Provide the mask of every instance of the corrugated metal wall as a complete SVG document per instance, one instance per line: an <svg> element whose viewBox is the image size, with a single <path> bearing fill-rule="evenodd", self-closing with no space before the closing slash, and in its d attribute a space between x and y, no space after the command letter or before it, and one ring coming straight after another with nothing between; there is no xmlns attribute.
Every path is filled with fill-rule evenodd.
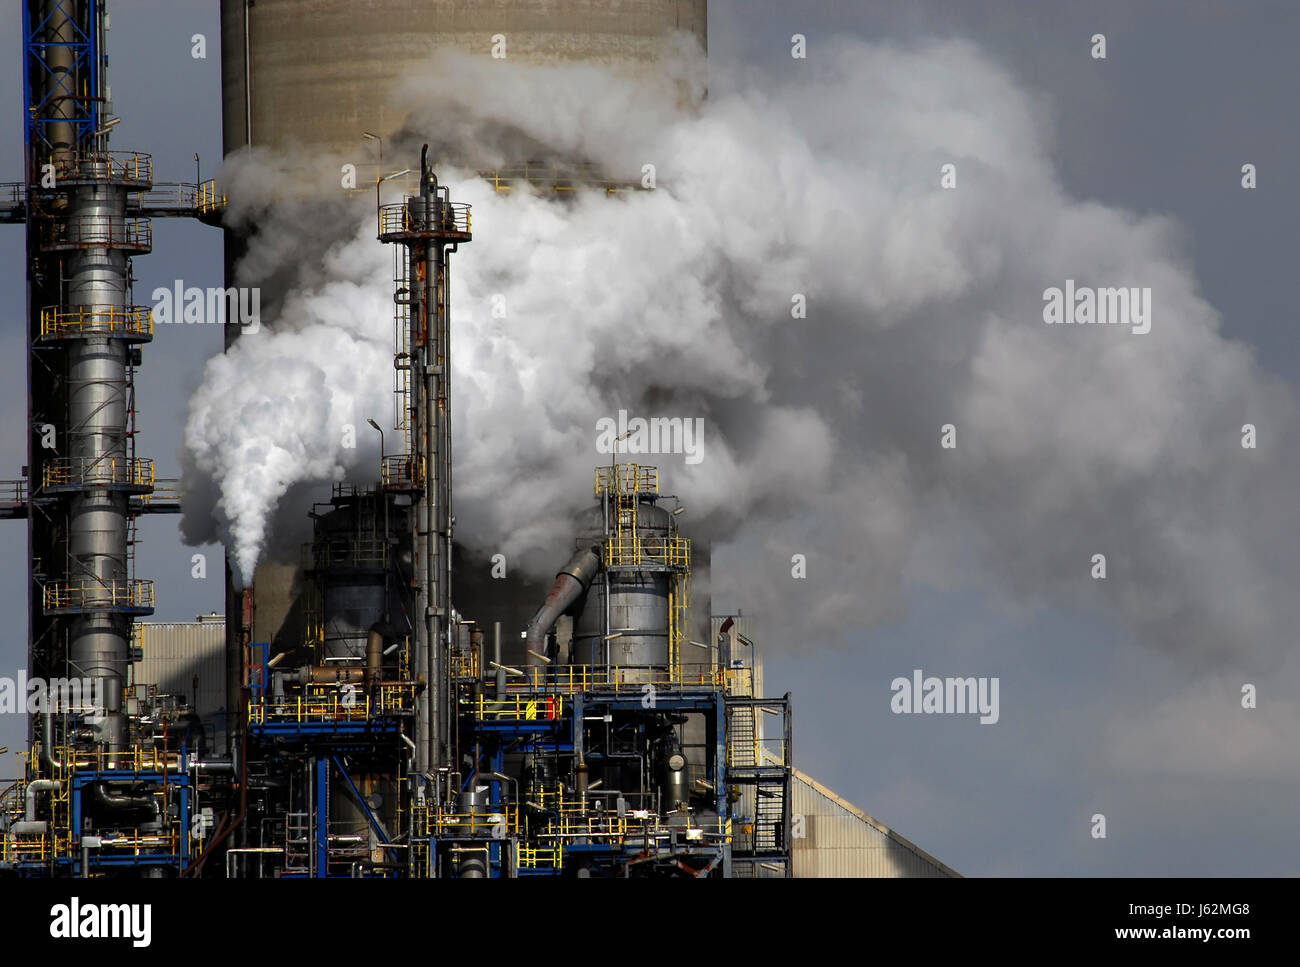
<svg viewBox="0 0 1300 967"><path fill-rule="evenodd" d="M195 706L213 750L223 749L225 740L225 619L219 615L192 622L139 623L143 658L133 664L131 682L156 685L159 692L183 696Z"/></svg>
<svg viewBox="0 0 1300 967"><path fill-rule="evenodd" d="M955 877L959 874L803 773L795 769L792 782L793 872L795 877L808 878L848 877L855 878ZM803 836L798 835L801 816Z"/></svg>

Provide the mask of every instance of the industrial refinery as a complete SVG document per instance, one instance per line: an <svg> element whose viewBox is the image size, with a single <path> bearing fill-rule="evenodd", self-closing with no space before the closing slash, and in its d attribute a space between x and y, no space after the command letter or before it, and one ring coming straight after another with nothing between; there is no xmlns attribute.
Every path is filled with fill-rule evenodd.
<svg viewBox="0 0 1300 967"><path fill-rule="evenodd" d="M12 546L25 522L28 569L27 675L60 685L28 713L28 742L14 774L9 753L0 778L0 876L55 878L370 878L955 876L953 871L796 768L798 695L764 692L760 627L743 614L712 613L708 542L695 541L669 458L590 465L584 513L562 523L570 538L553 547L554 583L511 587L464 568L455 530L455 418L451 309L457 265L474 258L475 214L439 176L439 145L402 140L355 194L370 211L373 245L392 255L392 419L368 421L381 440L380 461L330 485L295 511L311 530L296 566L265 560L247 587L227 564L224 608L190 622L155 622L154 582L135 568L140 516L181 513L189 483L156 475L148 425L136 426L135 386L148 378L155 308L133 290L158 218L190 218L226 235L227 285L246 238L223 220L233 201L221 179L185 181L155 170L146 146L116 146L108 91L109 15L104 0L22 0L25 168L0 188L0 221L26 229L29 439L25 467L1 485ZM358 98L355 75L381 91L418 52L391 46L393 24L444 5L401 0L385 16L341 25L343 3L221 2L225 154L292 143L324 148L401 126L383 97ZM706 37L705 0L659 0L581 17L567 3L505 3L519 23L510 33L522 56L541 56L558 43L570 59L648 58L667 29ZM495 191L546 191L561 206L577 191L643 191L635 176L522 159L477 169ZM428 30L435 44L488 47L503 5L467 3ZM316 58L346 41L353 60ZM99 689L73 694L64 685L83 681Z"/></svg>

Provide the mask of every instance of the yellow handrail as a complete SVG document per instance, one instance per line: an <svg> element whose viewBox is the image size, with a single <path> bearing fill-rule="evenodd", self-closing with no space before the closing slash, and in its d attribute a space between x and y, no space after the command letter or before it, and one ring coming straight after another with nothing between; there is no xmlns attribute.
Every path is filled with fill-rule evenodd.
<svg viewBox="0 0 1300 967"><path fill-rule="evenodd" d="M154 581L131 579L118 581L84 581L76 583L53 583L44 585L42 589L44 609L83 608L87 609L123 607L140 608L152 608L154 604Z"/></svg>
<svg viewBox="0 0 1300 967"><path fill-rule="evenodd" d="M131 333L151 336L153 332L152 308L148 306L121 306L92 305L71 307L50 306L42 308L40 312L41 335L46 336L88 332L99 333Z"/></svg>

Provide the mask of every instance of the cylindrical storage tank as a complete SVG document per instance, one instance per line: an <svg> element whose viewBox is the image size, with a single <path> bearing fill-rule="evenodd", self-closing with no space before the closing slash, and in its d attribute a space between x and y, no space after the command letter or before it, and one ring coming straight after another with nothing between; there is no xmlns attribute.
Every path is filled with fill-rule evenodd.
<svg viewBox="0 0 1300 967"><path fill-rule="evenodd" d="M650 61L662 55L669 31L684 31L706 44L706 0L624 0L618 3L594 3L589 0L371 0L364 5L341 0L221 0L224 143L227 154L247 143L279 149L297 145L311 150L360 151L363 130L385 136L401 124L393 96L403 81L423 71L433 49L450 48L491 58L494 46L513 62L589 61L613 64Z"/></svg>
<svg viewBox="0 0 1300 967"><path fill-rule="evenodd" d="M619 680L628 682L664 680L669 668L669 600L673 574L660 570L609 570L603 566L583 599L574 621L572 662L576 664L619 667ZM673 516L668 511L648 501L641 501L637 511L637 535L650 551L669 536ZM587 513L578 538L578 546L604 542L603 512L598 506Z"/></svg>

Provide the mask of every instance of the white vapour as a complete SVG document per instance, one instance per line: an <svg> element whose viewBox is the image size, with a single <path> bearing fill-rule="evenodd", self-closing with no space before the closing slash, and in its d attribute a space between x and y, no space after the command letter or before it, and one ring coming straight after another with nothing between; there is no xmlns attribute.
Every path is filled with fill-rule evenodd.
<svg viewBox="0 0 1300 967"><path fill-rule="evenodd" d="M1294 396L1264 376L1245 347L1220 337L1218 315L1199 295L1174 223L1068 197L1053 172L1046 133L1027 94L972 47L951 42L908 51L845 42L775 88L718 79L698 108L661 64L654 83L587 65L541 67L441 56L410 94L409 131L470 161L539 156L582 159L639 179L645 163L656 166L657 190L556 200L519 191L506 195L444 165L455 199L473 203L475 240L452 259L457 536L545 573L568 546L568 512L588 501L597 419L618 414L705 419L703 462L656 456L666 488L684 496L693 532L713 538L726 565L713 585L789 620L775 629L823 639L897 613L904 579L1004 588L1029 600L1107 609L1147 640L1206 659L1245 647L1270 652L1300 616L1289 587L1298 572L1290 498L1300 481ZM389 390L391 272L368 221L324 275L284 302L278 337L256 337L210 368L192 406L187 445L194 467L216 485L216 519L247 576L262 550L274 504L291 482L333 479L356 464L322 423ZM1084 286L1151 286L1154 303L1152 330L1043 325L1043 290L1069 278ZM1258 450L1239 446L1244 422L1261 427ZM1093 554L1108 555L1108 581L1090 579ZM940 188L941 166L956 165L957 188ZM940 447L941 426L956 425L957 449ZM943 559L975 557L977 567L957 573ZM792 579L792 555L806 556L807 579ZM922 528L942 552L916 553ZM791 315L795 295L806 298L807 318ZM308 405L281 387L301 386Z"/></svg>
<svg viewBox="0 0 1300 967"><path fill-rule="evenodd" d="M376 273L384 274L390 263L370 236L330 249L321 267L331 280L314 289L290 293L270 328L242 337L227 353L209 360L202 383L191 398L186 429L185 476L211 479L216 484L214 504L209 510L232 554L241 583L249 583L268 537L268 527L278 502L296 483L343 480L365 458L367 467L377 468L376 449L367 417L391 423L391 294L375 283Z"/></svg>

